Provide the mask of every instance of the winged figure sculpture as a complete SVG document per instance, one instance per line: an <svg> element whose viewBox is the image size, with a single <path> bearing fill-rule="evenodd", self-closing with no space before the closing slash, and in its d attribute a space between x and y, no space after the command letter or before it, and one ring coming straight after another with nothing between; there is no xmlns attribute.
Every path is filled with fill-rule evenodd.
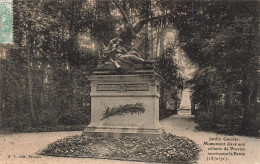
<svg viewBox="0 0 260 164"><path fill-rule="evenodd" d="M144 60L138 52L132 45L132 41L137 38L137 35L141 30L143 26L153 20L161 18L163 16L147 18L140 21L134 24L134 25L130 23L129 19L122 8L120 6L115 0L113 0L113 2L119 10L123 17L123 23L124 23L123 27L117 36L117 37L112 39L107 46L104 46L104 55L102 56L103 60L103 61L107 61L108 59L112 62L113 62L117 69L121 69L121 65L118 63L126 63L132 65L136 63L140 63L144 62Z"/></svg>

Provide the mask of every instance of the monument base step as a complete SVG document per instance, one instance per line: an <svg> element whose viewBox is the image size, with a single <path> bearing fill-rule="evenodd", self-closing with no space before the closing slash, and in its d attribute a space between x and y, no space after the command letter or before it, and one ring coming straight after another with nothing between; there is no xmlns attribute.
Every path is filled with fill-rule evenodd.
<svg viewBox="0 0 260 164"><path fill-rule="evenodd" d="M162 129L160 128L148 129L150 128L143 128L117 127L86 127L83 132L83 135L85 135L93 137L101 137L99 136L106 137L114 137L116 138L126 136L139 136L149 138L160 138L162 135Z"/></svg>

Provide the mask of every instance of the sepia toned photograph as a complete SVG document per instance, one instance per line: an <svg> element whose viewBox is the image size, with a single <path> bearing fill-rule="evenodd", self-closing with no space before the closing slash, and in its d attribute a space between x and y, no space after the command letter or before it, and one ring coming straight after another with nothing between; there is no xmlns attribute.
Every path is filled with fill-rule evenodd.
<svg viewBox="0 0 260 164"><path fill-rule="evenodd" d="M0 164L153 164L170 163L179 164L260 164L260 24L260 1L256 0L241 1L233 0L94 0L0 0Z"/></svg>

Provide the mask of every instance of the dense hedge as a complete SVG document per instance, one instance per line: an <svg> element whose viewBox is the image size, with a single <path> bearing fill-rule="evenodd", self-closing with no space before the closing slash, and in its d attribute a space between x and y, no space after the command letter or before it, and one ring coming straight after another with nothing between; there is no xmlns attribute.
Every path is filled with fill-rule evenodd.
<svg viewBox="0 0 260 164"><path fill-rule="evenodd" d="M177 114L177 111L172 109L163 109L165 110L160 110L159 113L159 119L161 120L165 118L169 117L175 114Z"/></svg>
<svg viewBox="0 0 260 164"><path fill-rule="evenodd" d="M260 119L259 117L255 117L249 116L246 118L242 118L240 115L223 111L214 113L197 112L195 119L196 123L198 123L198 124L196 128L198 130L212 131L217 133L233 135L242 135L257 136L259 135L260 123Z"/></svg>
<svg viewBox="0 0 260 164"><path fill-rule="evenodd" d="M30 121L30 115L22 114L19 117L13 116L5 119L5 126L0 129L1 130L7 132L41 132L62 131L76 131L83 130L90 122L90 114L86 113L85 114L78 112L74 112L76 113L70 113L72 114L66 113L62 114L57 117L57 115L50 116L46 116L42 118L40 118L41 120L40 124L36 126L33 126Z"/></svg>

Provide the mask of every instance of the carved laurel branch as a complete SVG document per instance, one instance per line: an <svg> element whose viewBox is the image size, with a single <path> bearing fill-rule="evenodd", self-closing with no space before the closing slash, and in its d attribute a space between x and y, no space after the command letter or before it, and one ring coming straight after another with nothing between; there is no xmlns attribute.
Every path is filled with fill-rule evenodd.
<svg viewBox="0 0 260 164"><path fill-rule="evenodd" d="M103 115L103 118L99 119L101 120L105 119L109 117L118 115L122 116L124 115L138 113L138 114L146 112L145 111L145 110L142 103L139 102L135 104L130 104L115 106L111 108L107 106L105 106L105 110L102 115Z"/></svg>

